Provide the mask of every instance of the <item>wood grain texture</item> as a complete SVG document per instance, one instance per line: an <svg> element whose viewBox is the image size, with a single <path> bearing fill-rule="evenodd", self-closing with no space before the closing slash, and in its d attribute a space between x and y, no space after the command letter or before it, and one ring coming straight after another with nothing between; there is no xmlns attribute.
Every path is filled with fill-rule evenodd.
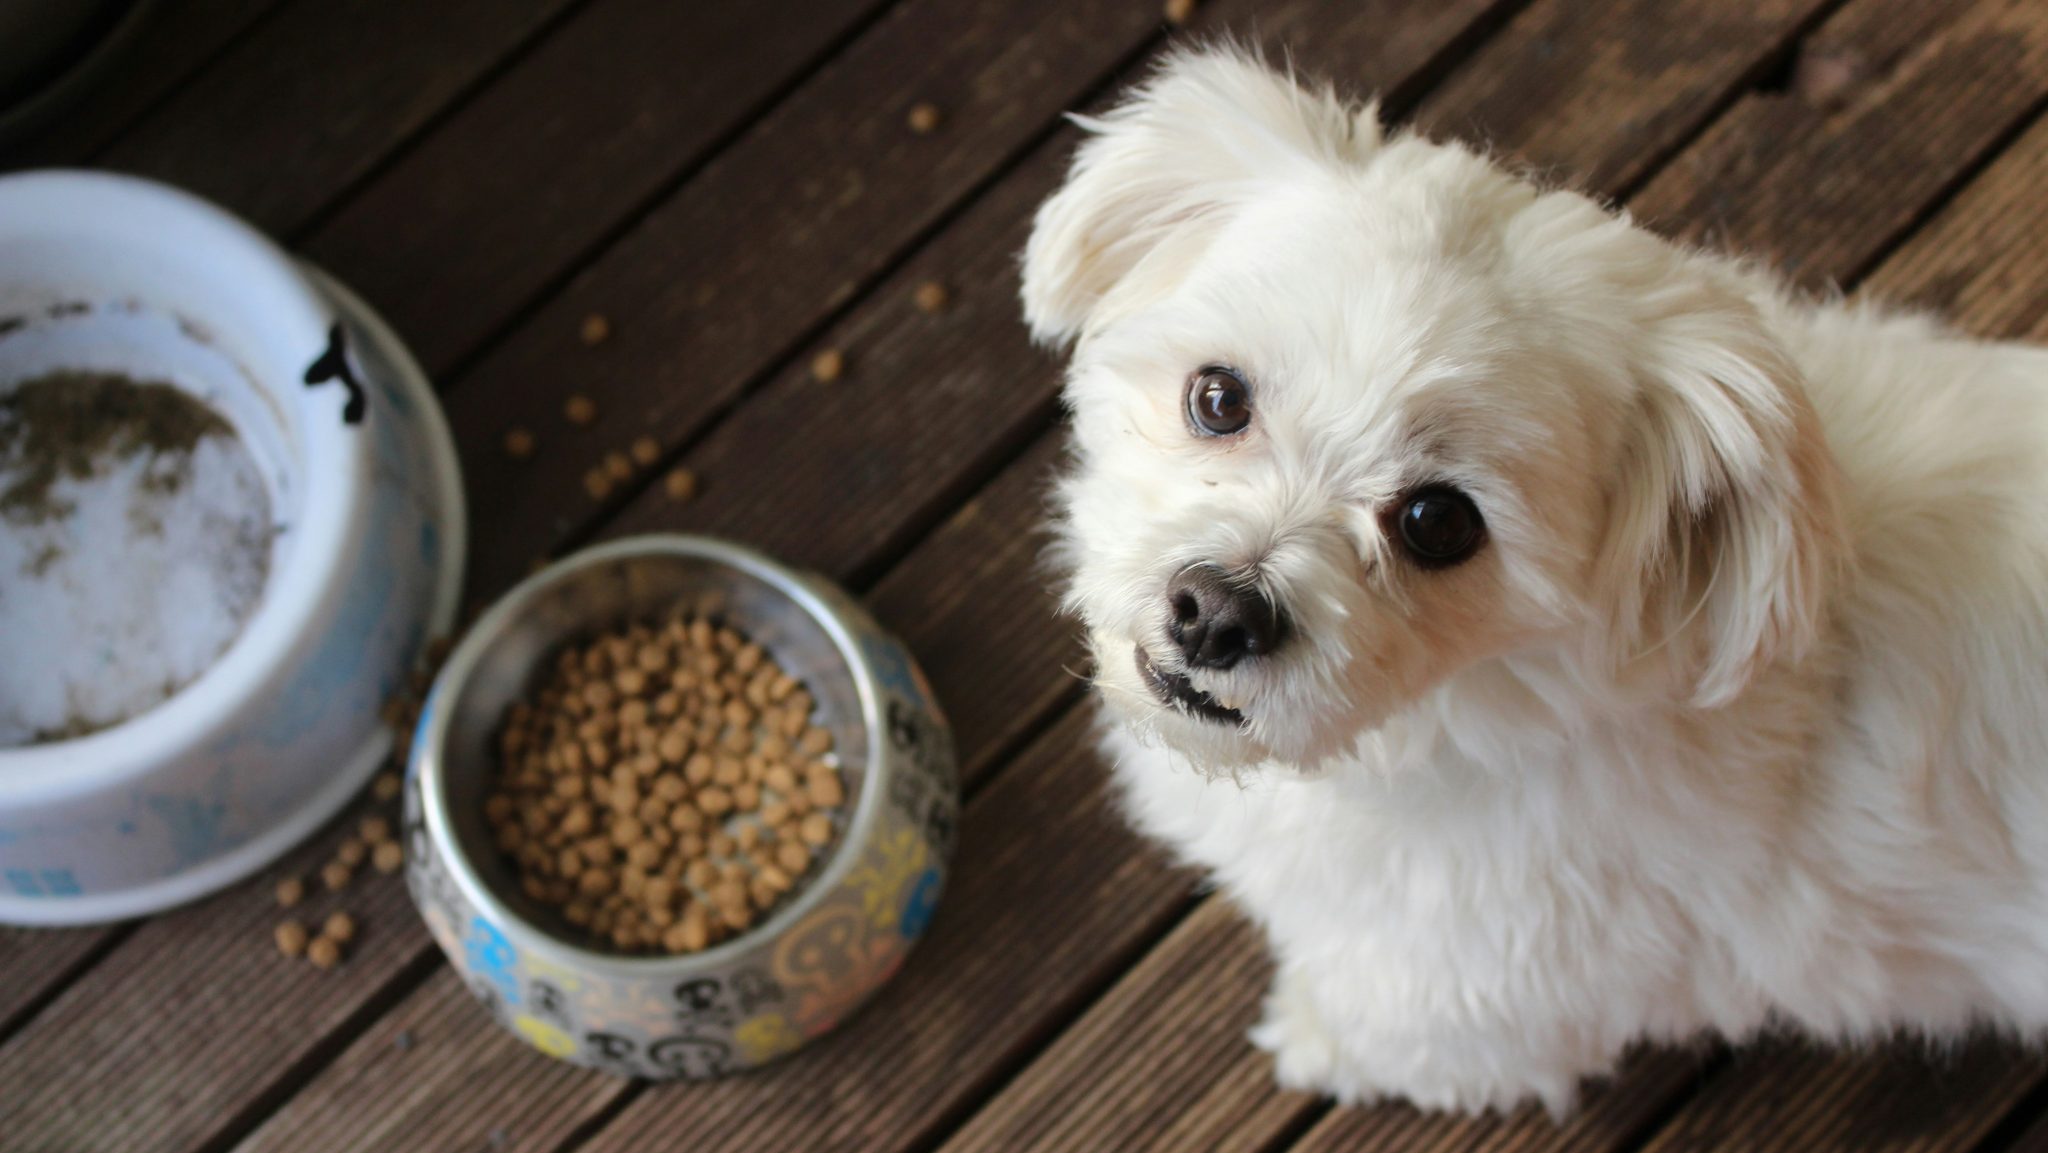
<svg viewBox="0 0 2048 1153"><path fill-rule="evenodd" d="M107 167L165 180L214 200L268 230L289 233L418 129L570 0L322 0L316 3L292 3L254 30L98 158Z"/></svg>
<svg viewBox="0 0 2048 1153"><path fill-rule="evenodd" d="M34 929L0 926L0 1041L4 1039L23 1023L26 1015L72 978L84 963L121 931L115 927L95 927L71 929Z"/></svg>
<svg viewBox="0 0 2048 1153"><path fill-rule="evenodd" d="M2048 1069L2042 1058L1994 1044L1975 1044L1953 1054L1935 1055L1907 1042L1889 1046L1874 1054L1823 1051L1790 1042L1737 1053L1735 1064L1677 1113L1646 1147L1646 1153L1706 1153L1711 1150L1742 1150L1746 1153L1824 1153L1836 1150L1863 1153L1962 1153L1971 1149Z"/></svg>
<svg viewBox="0 0 2048 1153"><path fill-rule="evenodd" d="M328 829L271 871L209 900L146 921L0 1047L0 1143L11 1153L120 1153L127 1150L168 1153L202 1147L292 1075L296 1064L320 1053L324 1037L372 1003L375 994L432 946L397 877L366 871L337 899L326 897L317 882L299 915L315 926L331 907L347 908L362 926L342 968L328 973L277 955L271 933L285 915L274 904L274 881L285 874L309 876L332 855L346 829Z"/></svg>
<svg viewBox="0 0 2048 1153"><path fill-rule="evenodd" d="M2032 0L1896 0L1886 4L1853 3L1810 36L1782 92L1755 93L1739 102L1688 152L1643 189L1632 204L1637 214L1686 239L1703 241L1763 257L1807 288L1820 288L1865 270L1871 257L1913 226L1919 214L2048 97L2048 10Z"/></svg>
<svg viewBox="0 0 2048 1153"><path fill-rule="evenodd" d="M1577 0L1539 0L1503 29L1421 105L1416 120L1433 133L1484 142L1513 160L1576 186L1613 196L1652 170L1723 107L1829 0L1758 0L1742 4L1719 0L1628 0L1588 3Z"/></svg>
<svg viewBox="0 0 2048 1153"><path fill-rule="evenodd" d="M1259 934L1223 900L1210 899L1171 933L943 1147L944 1153L1026 1153L1037 1150L1259 1150L1273 1133L1314 1108L1311 1097L1282 1092L1272 1083L1270 1061L1244 1042L1245 1023L1253 1018L1271 971Z"/></svg>
<svg viewBox="0 0 2048 1153"><path fill-rule="evenodd" d="M535 552L556 547L607 506L586 493L581 478L607 455L646 435L667 450L707 428L776 359L797 351L800 336L852 297L927 226L1153 33L1155 13L1142 7L1080 3L939 5L913 0L855 44L681 191L490 356L451 394L451 411L478 511L474 590L487 591L525 570ZM899 378L890 405L873 405L864 423L832 431L814 407L762 418L726 440L750 468L769 468L782 486L858 477L879 479L891 502L945 496L948 473L921 472L900 443L916 431L897 426L878 438L874 426L931 385L1017 413L1005 393L965 396L979 381L954 364ZM962 313L947 326L919 323L901 276L882 299L898 312L858 318L828 340L1001 339L1015 360L998 374L1039 363L1024 347L1013 317L1010 261L1034 205L1028 191L1049 188L1065 156L1042 148L1025 174L997 185L989 210L973 212L981 244L947 267L928 263L930 275L962 282ZM1322 52L1358 47L1346 78L1365 87L1396 86L1489 5L1378 1L1357 10L1284 3L1270 11L1216 4L1204 16L1257 15ZM992 416L972 437L919 443L975 463L1019 432ZM560 414L564 380L595 398L600 416L588 429L565 426ZM902 110L922 98L946 110L940 130L925 138L905 130ZM612 317L615 336L596 350L579 345L575 329L587 311ZM839 432L831 453L802 457L784 445L798 429ZM500 445L514 425L538 432L542 449L530 461L509 460ZM848 384L879 379L862 346L849 357ZM863 525L806 520L807 530L858 541ZM776 379L787 397L803 379L808 356L796 356ZM893 472L862 470L895 454L907 462ZM977 307L999 324L984 331L968 327ZM833 467L791 469L795 460L833 462ZM1020 408L1042 422L1046 401ZM1382 31L1397 23L1412 26L1399 38ZM894 479L915 474L914 489Z"/></svg>
<svg viewBox="0 0 2048 1153"><path fill-rule="evenodd" d="M1381 1150L1414 1153L1614 1153L1637 1148L1645 1133L1655 1126L1670 1103L1696 1086L1703 1066L1702 1054L1666 1049L1640 1051L1627 1060L1614 1079L1589 1087L1578 1112L1561 1125L1535 1107L1525 1107L1508 1116L1465 1117L1421 1112L1402 1104L1344 1108L1330 1113L1291 1147L1292 1153L1339 1153L1343 1151Z"/></svg>
<svg viewBox="0 0 2048 1153"><path fill-rule="evenodd" d="M971 787L995 769L995 753L1014 745L1044 717L1085 690L1080 675L1086 664L1077 625L1058 615L1052 578L1041 554L1045 540L1039 531L1045 494L1061 449L1058 436L1046 436L966 502L874 587L867 600L881 623L906 642L938 691L962 754L962 782Z"/></svg>
<svg viewBox="0 0 2048 1153"><path fill-rule="evenodd" d="M85 161L201 70L222 50L285 0L165 0L111 71L34 134L0 148L0 169L71 165Z"/></svg>
<svg viewBox="0 0 2048 1153"><path fill-rule="evenodd" d="M809 0L801 4L676 3L671 0L598 0L579 12L305 238L305 251L369 299L401 330L430 372L440 373L485 339L677 174L688 170L851 27L887 0Z"/></svg>
<svg viewBox="0 0 2048 1153"><path fill-rule="evenodd" d="M382 1017L235 1149L240 1153L318 1153L345 1150L487 1150L491 1153L540 1153L560 1147L566 1137L610 1105L627 1087L621 1079L550 1059L515 1038L482 1012L452 969L443 967Z"/></svg>
<svg viewBox="0 0 2048 1153"><path fill-rule="evenodd" d="M1035 134L1155 27L1150 10L1072 0L1023 5L997 0L907 0L786 99L495 349L451 391L447 401L476 515L473 588L488 588L594 515L581 479L589 468L642 435L670 446L705 426L807 328L857 295L863 280ZM595 398L598 419L583 429L562 420L562 396L573 389ZM917 136L905 124L906 110L922 100L946 110L940 130ZM512 461L500 446L513 425L535 431L541 448L530 460ZM610 317L613 336L599 348L584 347L577 330L589 312Z"/></svg>
<svg viewBox="0 0 2048 1153"><path fill-rule="evenodd" d="M2048 337L2048 232L2041 220L2042 188L2048 188L2048 119L2039 120L1937 216L1883 264L1863 286L1862 295L1934 311L1959 320L1970 333L1983 336L2040 340Z"/></svg>

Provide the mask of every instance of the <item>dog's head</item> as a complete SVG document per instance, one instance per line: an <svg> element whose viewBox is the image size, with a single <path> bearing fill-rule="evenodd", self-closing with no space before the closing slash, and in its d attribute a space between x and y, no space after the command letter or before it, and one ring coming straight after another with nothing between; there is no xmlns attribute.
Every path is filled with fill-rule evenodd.
<svg viewBox="0 0 2048 1153"><path fill-rule="evenodd" d="M1574 193L1538 189L1462 147L1382 134L1375 112L1302 87L1242 53L1179 54L1119 108L1092 122L1065 185L1040 209L1024 260L1024 311L1039 340L1075 345L1066 397L1075 421L1075 465L1060 490L1059 555L1069 574L1068 604L1085 620L1103 694L1130 719L1215 770L1274 761L1311 768L1463 676L1516 677L1517 666L1554 670L1540 690L1711 706L1731 700L1764 665L1797 657L1814 638L1836 546L1832 467L1792 367L1763 325L1751 281L1726 262L1675 248Z"/></svg>

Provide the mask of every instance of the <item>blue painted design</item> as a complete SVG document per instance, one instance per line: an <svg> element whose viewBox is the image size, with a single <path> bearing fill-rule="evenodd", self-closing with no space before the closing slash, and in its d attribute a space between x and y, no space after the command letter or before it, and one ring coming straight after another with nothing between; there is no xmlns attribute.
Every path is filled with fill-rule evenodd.
<svg viewBox="0 0 2048 1153"><path fill-rule="evenodd" d="M206 860L220 852L226 839L223 835L223 823L227 813L226 804L197 796L159 795L144 795L142 804L165 826L174 858L173 869L182 869ZM209 791L217 791L228 773L224 771L209 782Z"/></svg>
<svg viewBox="0 0 2048 1153"><path fill-rule="evenodd" d="M82 889L70 869L46 869L41 871L41 880L46 891L52 896L65 897L75 897L81 895Z"/></svg>
<svg viewBox="0 0 2048 1153"><path fill-rule="evenodd" d="M928 704L920 679L913 671L908 657L900 646L885 638L871 634L863 637L862 649L878 681L884 686L916 703Z"/></svg>
<svg viewBox="0 0 2048 1153"><path fill-rule="evenodd" d="M941 872L935 868L928 868L919 878L912 890L899 920L899 930L905 938L914 940L922 936L928 928L937 906L942 884Z"/></svg>
<svg viewBox="0 0 2048 1153"><path fill-rule="evenodd" d="M7 883L19 896L36 897L45 895L36 873L30 869L8 868L4 874Z"/></svg>
<svg viewBox="0 0 2048 1153"><path fill-rule="evenodd" d="M515 971L518 955L516 949L495 926L479 915L471 920L464 946L466 965L472 977L487 981L496 989L503 1004L510 1009L521 1005L521 995Z"/></svg>

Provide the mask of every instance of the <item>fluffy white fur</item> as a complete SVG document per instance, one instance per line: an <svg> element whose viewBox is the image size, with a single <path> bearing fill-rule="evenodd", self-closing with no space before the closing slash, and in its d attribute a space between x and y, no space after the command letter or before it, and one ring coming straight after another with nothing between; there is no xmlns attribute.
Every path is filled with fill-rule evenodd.
<svg viewBox="0 0 2048 1153"><path fill-rule="evenodd" d="M2048 352L1963 339L1924 319L1792 298L1757 270L1666 242L1579 194L1535 187L1462 146L1382 133L1375 112L1299 86L1242 53L1183 53L1090 130L1066 184L1040 211L1025 259L1024 310L1042 341L1070 343L1074 460L1059 495L1060 554L1094 651L1118 780L1135 823L1210 874L1268 935L1279 973L1254 1040L1274 1052L1281 1081L1353 1101L1391 1095L1469 1111L1536 1098L1558 1110L1635 1039L1742 1038L1778 1023L1845 1040L1909 1029L1943 1037L1985 1022L2032 1035L2048 1016ZM1245 714L1242 728L1198 719L1154 699L1131 655L1140 643L1170 667L1165 583L1199 561L1253 577L1293 621L1278 652L1192 682ZM1474 496L1491 536L1476 557L1448 571L1417 568L1382 529L1389 502L1424 480L1451 480ZM1214 362L1240 367L1252 384L1253 423L1227 440L1191 435L1183 392L1192 372Z"/></svg>

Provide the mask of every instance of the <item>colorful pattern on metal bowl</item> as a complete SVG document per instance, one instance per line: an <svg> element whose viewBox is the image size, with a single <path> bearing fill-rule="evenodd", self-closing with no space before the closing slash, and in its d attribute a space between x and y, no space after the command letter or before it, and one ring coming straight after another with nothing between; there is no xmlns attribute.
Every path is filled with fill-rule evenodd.
<svg viewBox="0 0 2048 1153"><path fill-rule="evenodd" d="M464 866L426 821L418 750L408 777L406 814L411 892L434 937L473 993L504 1027L549 1056L631 1077L704 1079L770 1063L834 1028L896 972L931 924L953 845L959 798L953 749L943 716L910 656L857 606L832 590L811 590L853 642L876 698L868 708L881 723L859 804L872 813L852 828L797 903L798 919L779 918L704 955L579 964L572 949L524 947L514 938L535 939L532 926L501 923L454 874Z"/></svg>

